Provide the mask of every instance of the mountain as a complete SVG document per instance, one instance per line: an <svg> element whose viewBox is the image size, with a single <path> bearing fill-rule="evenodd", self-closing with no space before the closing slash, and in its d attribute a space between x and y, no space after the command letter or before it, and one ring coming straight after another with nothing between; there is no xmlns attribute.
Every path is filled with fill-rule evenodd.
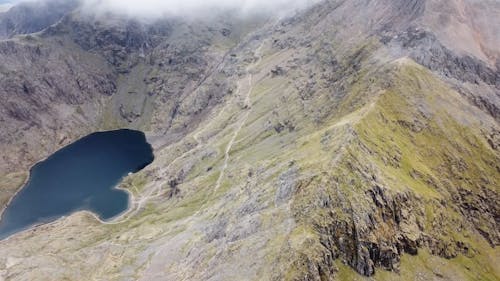
<svg viewBox="0 0 500 281"><path fill-rule="evenodd" d="M18 34L24 34L38 32L57 22L65 15L69 13L77 7L79 2L78 0L53 0L49 1L41 1L21 2L4 12L0 14L0 39L9 38Z"/></svg>
<svg viewBox="0 0 500 281"><path fill-rule="evenodd" d="M375 0L327 0L283 18L264 16L241 17L229 11L189 19L175 16L146 21L112 14L88 14L77 5L56 3L57 11L22 6L22 15L39 14L35 17L18 16L19 5L0 15L0 92L0 151L0 203L3 207L27 179L29 167L62 147L94 131L127 128L143 130L155 150L155 161L141 172L128 176L120 185L133 193L131 211L111 222L100 223L87 213L79 212L50 224L42 225L0 241L0 279L15 280L499 280L500 244L500 43L500 2L493 0Z"/></svg>

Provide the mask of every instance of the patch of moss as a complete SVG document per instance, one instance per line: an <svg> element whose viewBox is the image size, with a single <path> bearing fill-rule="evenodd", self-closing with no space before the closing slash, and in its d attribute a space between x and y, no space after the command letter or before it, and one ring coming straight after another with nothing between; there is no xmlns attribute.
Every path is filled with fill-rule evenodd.
<svg viewBox="0 0 500 281"><path fill-rule="evenodd" d="M22 186L26 181L28 177L28 173L22 172L17 172L15 173L11 173L6 175L0 176L0 186L2 187L0 190L0 209L7 204L10 199Z"/></svg>
<svg viewBox="0 0 500 281"><path fill-rule="evenodd" d="M129 175L125 177L120 186L128 190L134 194L137 195L142 191L144 187L151 179L149 179L144 171L140 171L140 172L132 174Z"/></svg>

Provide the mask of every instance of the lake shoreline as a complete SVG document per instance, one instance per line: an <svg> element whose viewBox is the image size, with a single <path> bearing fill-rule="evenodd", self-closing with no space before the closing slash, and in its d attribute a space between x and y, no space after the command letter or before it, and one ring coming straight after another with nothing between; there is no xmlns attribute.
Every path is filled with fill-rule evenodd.
<svg viewBox="0 0 500 281"><path fill-rule="evenodd" d="M141 206L137 201L136 196L130 189L123 187L124 180L131 175L139 172L154 162L155 158L153 146L149 142L145 132L129 129L119 129L108 131L96 131L80 138L60 148L48 156L37 162L32 165L23 182L20 186L3 207L0 213L0 222L5 218L6 211L18 197L21 191L28 187L33 178L34 169L39 165L46 163L52 157L60 157L64 153L71 155L65 157L79 157L73 156L67 151L63 152L65 148L69 149L73 145L85 145L85 140L91 144L89 140L93 137L98 138L100 133L109 133L109 136L103 135L101 142L106 142L106 138L112 139L121 138L120 131L126 132L125 138L132 138L141 142L136 145L130 145L129 140L124 142L122 149L132 149L130 157L138 157L137 155L143 155L139 157L146 157L144 160L137 160L139 163L118 180L116 184L109 188L109 191L121 191L127 196L126 205L122 211L110 217L104 219L101 217L106 217L105 213L100 213L99 209L79 209L60 215L56 213L52 216L57 217L54 221L47 215L47 222L37 223L30 225L26 229L20 230L0 239L0 242L8 240L13 236L27 231L31 231L42 225L48 225L61 219L81 212L89 214L99 222L103 224L117 224L125 217ZM96 197L105 200L107 196L111 196L100 189L98 183L96 186L105 197ZM7 228L11 224L16 225L12 220L6 224ZM71 204L71 201L67 202L63 201L63 204ZM111 209L108 208L105 212L109 213ZM85 205L88 204L82 201L81 204ZM99 208L97 204L93 208ZM99 196L97 194L88 196ZM120 165L114 170L119 169ZM116 204L120 205L122 203L114 203ZM78 148L72 147L73 150ZM42 214L41 220L44 219ZM101 143L97 142L98 146ZM127 161L132 161L131 158Z"/></svg>

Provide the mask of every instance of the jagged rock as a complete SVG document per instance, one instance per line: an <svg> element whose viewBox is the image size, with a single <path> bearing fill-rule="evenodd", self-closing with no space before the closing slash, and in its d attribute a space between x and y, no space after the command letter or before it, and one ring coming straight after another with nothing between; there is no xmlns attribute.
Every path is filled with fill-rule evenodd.
<svg viewBox="0 0 500 281"><path fill-rule="evenodd" d="M295 189L297 185L297 177L298 171L296 167L292 167L281 175L280 174L278 186L275 197L275 204L279 205L285 203L291 199L293 194L295 193Z"/></svg>
<svg viewBox="0 0 500 281"><path fill-rule="evenodd" d="M285 71L282 67L278 66L277 66L271 70L271 75L272 77L281 76L285 75L286 72Z"/></svg>

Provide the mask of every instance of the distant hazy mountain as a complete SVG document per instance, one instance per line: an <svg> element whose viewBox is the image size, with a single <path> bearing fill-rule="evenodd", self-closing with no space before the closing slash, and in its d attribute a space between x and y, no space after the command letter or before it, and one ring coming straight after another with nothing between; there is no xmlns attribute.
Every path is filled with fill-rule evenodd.
<svg viewBox="0 0 500 281"><path fill-rule="evenodd" d="M4 13L0 14L0 38L8 38L18 34L26 34L40 31L55 23L78 6L78 0L51 0L49 1L39 1L23 2L13 7Z"/></svg>
<svg viewBox="0 0 500 281"><path fill-rule="evenodd" d="M86 213L77 213L49 225L39 226L0 242L0 280L248 280L499 280L500 246L500 54L500 2L492 0L379 0L323 1L283 18L256 15L243 17L233 12L215 11L191 17L135 18L108 13L96 14L80 8L76 1L55 0L44 3L21 4L0 15L0 186L0 205L5 206L28 176L29 167L64 146L92 132L122 128L142 130L155 148L155 161L139 173L128 176L120 185L132 193L130 212L105 225Z"/></svg>

